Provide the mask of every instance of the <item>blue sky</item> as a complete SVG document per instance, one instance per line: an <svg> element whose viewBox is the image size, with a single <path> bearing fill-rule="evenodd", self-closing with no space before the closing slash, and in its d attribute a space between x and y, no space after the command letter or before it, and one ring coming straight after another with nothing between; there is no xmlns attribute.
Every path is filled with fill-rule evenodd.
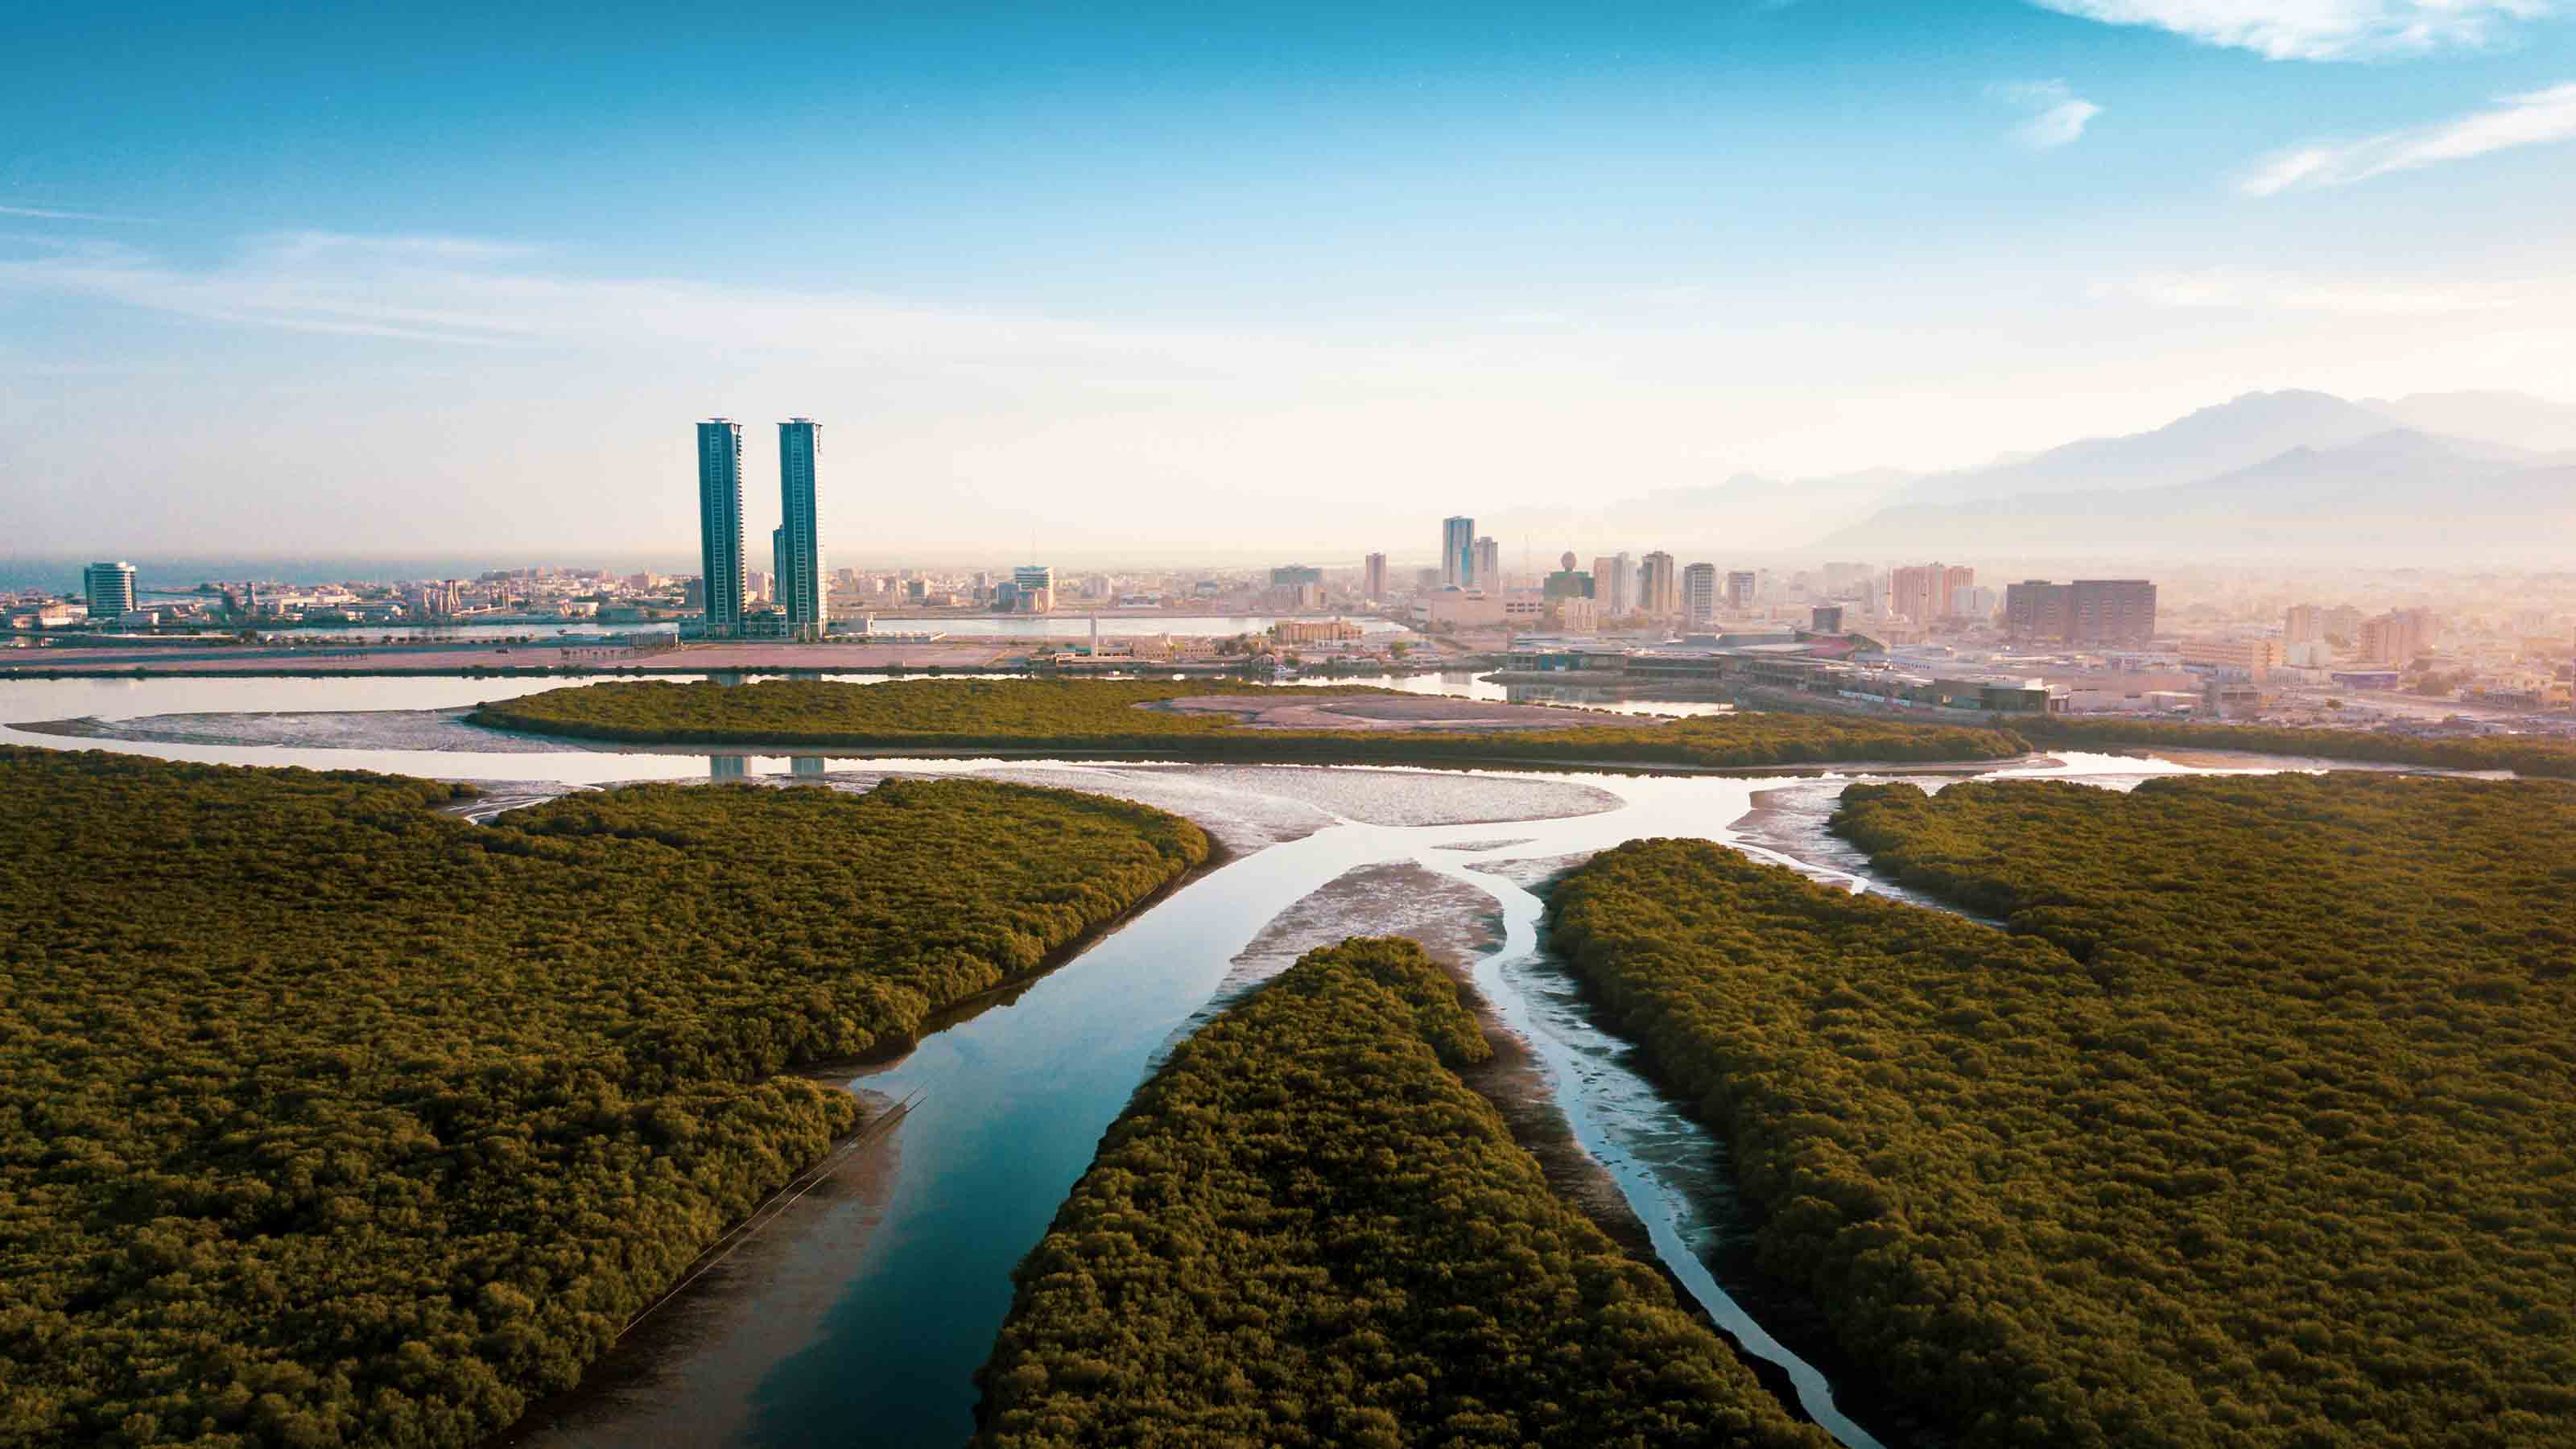
<svg viewBox="0 0 2576 1449"><path fill-rule="evenodd" d="M2130 430L2253 387L2312 386L2356 394L2494 386L2576 398L2576 24L2550 0L2063 1L1944 5L1701 5L834 7L267 9L58 7L15 23L0 99L0 462L20 553L224 546L401 554L501 539L571 551L687 550L690 419L822 417L849 562L1043 534L1074 546L1396 548L1447 511L1557 518L1574 504L1765 473L1958 464L2091 432Z"/></svg>

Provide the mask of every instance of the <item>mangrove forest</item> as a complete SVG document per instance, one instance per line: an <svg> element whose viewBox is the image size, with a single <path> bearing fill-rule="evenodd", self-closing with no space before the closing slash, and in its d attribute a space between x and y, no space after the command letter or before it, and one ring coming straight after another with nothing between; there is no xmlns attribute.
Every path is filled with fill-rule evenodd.
<svg viewBox="0 0 2576 1449"><path fill-rule="evenodd" d="M641 786L567 796L476 825L437 811L466 788L370 774L196 766L109 754L0 749L0 1080L0 1442L40 1446L475 1445L515 1420L532 1396L568 1386L709 1243L856 1125L853 1098L783 1072L906 1042L936 1009L1030 972L1206 859L1209 843L1189 822L1116 800L990 782L889 782L862 796L817 788Z"/></svg>
<svg viewBox="0 0 2576 1449"><path fill-rule="evenodd" d="M1740 1186L1762 1209L1760 1263L1820 1307L1847 1350L1972 1445L2565 1445L2576 1438L2576 965L2576 789L2561 784L2349 775L2168 778L2126 794L2064 783L1851 786L1836 826L1905 882L2010 926L1828 887L1700 841L1640 841L1603 854L1565 880L1551 901L1551 937L1649 1066L1729 1141Z"/></svg>
<svg viewBox="0 0 2576 1449"><path fill-rule="evenodd" d="M2024 752L2026 742L2006 731L1823 714L1745 713L1651 722L1568 709L1563 728L1411 730L1291 729L1246 726L1229 717L1156 708L1170 701L1215 693L1244 695L1256 687L1202 682L1013 679L921 680L868 684L807 680L766 680L740 685L631 680L567 687L481 705L470 718L489 727L634 745L735 746L861 752L1005 750L1168 755L1236 761L1590 763L1735 767L1869 760L1915 761L1997 759ZM1327 704L1335 694L1385 694L1385 690L1296 688L1275 691L1289 700Z"/></svg>
<svg viewBox="0 0 2576 1449"><path fill-rule="evenodd" d="M981 1381L979 1445L1017 1449L1086 1444L1251 1449L1261 1446L1770 1446L1824 1449L1833 1441L1791 1417L1710 1329L1680 1308L1667 1284L1555 1195L1495 1109L1452 1070L1491 1054L1449 975L1410 940L1356 939L1315 952L1181 1044L1113 1126L1047 1234L1016 1272L1017 1295Z"/></svg>

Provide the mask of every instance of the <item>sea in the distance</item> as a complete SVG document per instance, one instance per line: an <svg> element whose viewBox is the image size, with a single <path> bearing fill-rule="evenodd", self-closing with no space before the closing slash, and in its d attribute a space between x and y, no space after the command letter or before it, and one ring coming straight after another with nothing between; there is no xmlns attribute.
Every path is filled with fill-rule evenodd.
<svg viewBox="0 0 2576 1449"><path fill-rule="evenodd" d="M122 560L136 567L138 589L147 592L187 592L201 583L275 582L293 585L459 578L470 580L492 570L546 566L607 569L620 575L648 571L663 574L695 573L700 565L694 557L635 556L577 559L561 557L535 558L489 555L473 558L434 555L369 557L343 556L249 558L234 556L166 556L110 552L80 557L0 557L0 592L35 588L75 593L81 586L83 567L90 562Z"/></svg>

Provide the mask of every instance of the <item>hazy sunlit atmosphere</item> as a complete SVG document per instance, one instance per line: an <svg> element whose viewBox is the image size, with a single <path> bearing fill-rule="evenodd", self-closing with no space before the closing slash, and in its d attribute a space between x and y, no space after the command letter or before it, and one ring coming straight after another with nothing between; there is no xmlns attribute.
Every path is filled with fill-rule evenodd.
<svg viewBox="0 0 2576 1449"><path fill-rule="evenodd" d="M14 22L0 120L0 464L18 484L13 550L168 549L436 553L511 544L651 554L690 524L686 490L656 489L694 416L825 418L844 480L825 513L877 561L955 554L1034 530L1074 553L1332 550L1457 507L1589 551L1623 502L1752 474L1781 482L1724 541L1786 550L1824 538L1851 501L1805 481L1874 468L1932 471L2159 424L2249 391L2305 387L2354 399L2496 389L2576 402L2576 27L2542 0L1877 5L1719 2L1688 5L625 9L40 8Z"/></svg>
<svg viewBox="0 0 2576 1449"><path fill-rule="evenodd" d="M1734 0L1576 5L483 6L21 5L0 22L0 1449L2570 1449L2576 1426L2576 0Z"/></svg>

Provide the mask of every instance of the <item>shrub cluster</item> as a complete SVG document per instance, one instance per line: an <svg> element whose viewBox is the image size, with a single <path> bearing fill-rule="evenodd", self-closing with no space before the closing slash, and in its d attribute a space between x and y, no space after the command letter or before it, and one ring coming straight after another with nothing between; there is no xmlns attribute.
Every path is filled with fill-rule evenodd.
<svg viewBox="0 0 2576 1449"><path fill-rule="evenodd" d="M1259 687L1205 682L1061 680L896 681L865 685L832 681L771 680L742 685L641 681L566 688L481 705L471 718L490 727L635 744L756 746L846 751L1016 749L1197 755L1235 760L1302 760L1370 763L1445 760L1749 766L1885 759L1911 761L2003 758L2025 751L2025 741L2007 731L1819 714L1744 713L1655 723L1589 722L1573 711L1565 728L1443 731L1295 730L1245 726L1230 718L1151 709L1157 702L1216 692L1241 695ZM1321 703L1332 695L1383 691L1296 688L1290 698Z"/></svg>
<svg viewBox="0 0 2576 1449"><path fill-rule="evenodd" d="M851 1098L778 1072L910 1036L936 1007L1024 972L1204 858L1205 838L1187 822L1118 801L983 782L891 783L872 793L658 786L572 796L476 826L430 811L463 788L352 772L241 770L104 754L0 749L0 1282L0 1443L44 1445L475 1444L519 1415L531 1395L565 1387L699 1251L855 1123Z"/></svg>
<svg viewBox="0 0 2576 1449"><path fill-rule="evenodd" d="M2506 735L2456 739L2429 739L2405 734L2260 725L2115 718L2038 717L2014 728L2037 745L2082 749L2149 748L2191 748L2253 751L2328 759L2472 770L2509 770L2528 777L2576 778L2576 739L2536 735Z"/></svg>
<svg viewBox="0 0 2576 1449"><path fill-rule="evenodd" d="M1315 952L1180 1046L1106 1135L1096 1159L1016 1275L1017 1296L981 1381L980 1446L1467 1446L1830 1445L1822 1433L1794 1421L1708 1328L1676 1307L1668 1286L1555 1196L1495 1111L1450 1070L1490 1051L1446 974L1411 941L1358 939Z"/></svg>
<svg viewBox="0 0 2576 1449"><path fill-rule="evenodd" d="M2553 784L2346 775L2160 779L2128 795L2055 782L1851 787L1839 826L1909 884L2010 921L2008 932L1926 908L1828 889L1703 842L1644 841L1599 856L1554 895L1553 937L1654 1069L1730 1140L1743 1188L1769 1211L1758 1242L1764 1264L1811 1294L1850 1350L1976 1445L2561 1445L2576 1441L2576 959L2576 790Z"/></svg>

